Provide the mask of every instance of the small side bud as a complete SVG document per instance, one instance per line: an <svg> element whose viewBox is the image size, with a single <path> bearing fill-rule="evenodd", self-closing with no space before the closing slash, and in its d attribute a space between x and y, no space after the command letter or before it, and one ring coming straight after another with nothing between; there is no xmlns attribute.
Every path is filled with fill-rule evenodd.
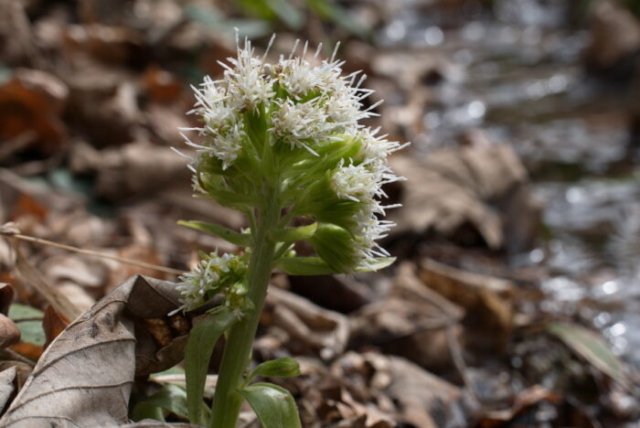
<svg viewBox="0 0 640 428"><path fill-rule="evenodd" d="M298 363L295 359L286 357L260 363L249 375L249 381L257 376L272 377L295 377L301 375L300 367Z"/></svg>

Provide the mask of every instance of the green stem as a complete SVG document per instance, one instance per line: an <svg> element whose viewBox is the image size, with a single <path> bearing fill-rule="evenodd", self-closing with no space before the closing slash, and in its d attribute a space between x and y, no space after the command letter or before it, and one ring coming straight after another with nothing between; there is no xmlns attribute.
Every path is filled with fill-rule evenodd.
<svg viewBox="0 0 640 428"><path fill-rule="evenodd" d="M235 428L243 398L234 391L241 386L244 380L243 376L249 363L254 339L267 290L271 274L272 265L275 249L275 243L269 237L269 231L277 226L280 216L280 210L277 191L271 191L265 209L260 212L255 237L255 246L251 255L248 271L248 291L247 296L255 307L230 330L224 352L212 405L212 415L210 423L210 428Z"/></svg>

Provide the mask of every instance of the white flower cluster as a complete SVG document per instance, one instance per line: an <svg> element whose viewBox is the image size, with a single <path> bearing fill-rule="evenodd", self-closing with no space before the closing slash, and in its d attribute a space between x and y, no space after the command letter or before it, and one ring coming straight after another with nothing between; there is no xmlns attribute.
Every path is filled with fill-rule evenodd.
<svg viewBox="0 0 640 428"><path fill-rule="evenodd" d="M189 310L194 308L204 303L210 298L209 293L213 294L219 291L224 286L228 279L233 278L241 264L239 257L231 254L225 254L218 256L215 252L203 258L192 272L180 276L177 287L181 294L181 298L182 308Z"/></svg>
<svg viewBox="0 0 640 428"><path fill-rule="evenodd" d="M247 137L242 112L264 105L271 114L271 131L292 147L303 147L314 153L312 146L333 139L335 134L356 132L360 127L358 121L373 115L370 110L376 105L362 111L362 102L372 91L359 88L365 76L356 81L358 73L342 76L342 62L334 59L322 61L317 67L301 57L280 58L278 64L269 64L255 57L250 42L246 41L244 49L238 48L238 57L228 59L231 65L220 63L226 68L222 79L215 81L206 76L199 88L193 88L197 101L192 112L200 116L203 123L202 128L182 128L187 131L197 130L204 141L200 144L192 142L186 137L187 144L197 149L200 153L214 156L222 161L224 169L228 167L235 161L242 149ZM285 90L287 96L283 97L275 92L276 84ZM302 55L306 55L307 48L305 44ZM319 48L313 58L317 61Z"/></svg>
<svg viewBox="0 0 640 428"><path fill-rule="evenodd" d="M363 101L372 91L360 88L365 76L355 73L345 76L341 75L344 62L335 59L335 54L328 60L318 60L320 47L310 61L306 59L306 44L300 57L281 57L277 63L271 64L255 57L250 43L246 41L243 48L238 48L237 58L229 60L222 78L216 81L206 78L200 88L194 88L197 102L193 111L202 118L203 126L197 129L203 141L197 144L187 140L203 156L209 156L220 160L223 170L233 166L238 158L247 152L242 150L252 144L248 135L256 136L247 116L253 114L258 115L269 135L269 144L288 146L292 150L304 149L320 160L323 146L342 141L346 144L358 144L361 149L355 159L347 158L337 159L325 169L330 171L330 186L338 198L356 202L359 208L353 219L357 226L350 230L361 259L366 263L376 257L389 255L374 242L385 236L393 223L379 220L388 206L381 205L377 198L385 196L381 186L400 179L387 166L387 156L405 146L377 135L377 131L365 127L358 122L375 114L370 112L377 104L363 110ZM194 166L198 169L199 157Z"/></svg>
<svg viewBox="0 0 640 428"><path fill-rule="evenodd" d="M382 189L382 185L404 179L395 175L387 164L387 155L406 146L395 142L389 142L383 136L375 137L375 132L367 130L361 134L365 136L362 153L364 161L357 165L345 165L341 162L331 175L330 185L338 197L361 203L360 209L355 216L356 227L351 231L355 237L356 250L365 263L374 261L376 257L384 257L389 256L388 252L377 244L376 241L387 236L389 230L396 224L392 221L380 220L379 217L385 215L385 209L398 207L395 205L383 206L377 198L387 196Z"/></svg>

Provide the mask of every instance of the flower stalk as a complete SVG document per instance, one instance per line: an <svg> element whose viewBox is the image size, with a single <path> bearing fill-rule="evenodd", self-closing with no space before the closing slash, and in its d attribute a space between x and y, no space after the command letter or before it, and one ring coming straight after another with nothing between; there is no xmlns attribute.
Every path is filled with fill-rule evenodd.
<svg viewBox="0 0 640 428"><path fill-rule="evenodd" d="M221 364L212 407L211 428L235 428L243 398L234 391L244 382L244 374L249 364L252 347L264 301L266 296L272 269L272 263L275 250L275 242L269 238L269 232L278 225L280 209L277 203L277 194L273 194L264 210L259 215L255 238L256 245L252 253L247 274L248 290L247 298L253 303L254 308L244 319L233 326L229 332Z"/></svg>

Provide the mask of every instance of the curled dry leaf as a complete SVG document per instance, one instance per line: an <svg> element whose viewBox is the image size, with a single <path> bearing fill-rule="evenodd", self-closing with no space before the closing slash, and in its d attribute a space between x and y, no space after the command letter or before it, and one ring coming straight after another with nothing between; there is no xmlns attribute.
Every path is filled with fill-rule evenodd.
<svg viewBox="0 0 640 428"><path fill-rule="evenodd" d="M92 172L97 175L96 194L102 198L114 201L122 200L137 195L147 194L163 189L174 183L184 184L189 182L190 171L186 167L187 161L168 148L160 148L146 142L136 142L123 147L107 149L99 152L86 145L76 145L72 153L71 168L78 172Z"/></svg>
<svg viewBox="0 0 640 428"><path fill-rule="evenodd" d="M16 138L25 133L35 131L35 138L39 144L38 148L43 152L49 154L60 149L65 142L65 128L60 118L68 95L68 89L59 79L52 75L42 71L23 69L18 69L13 78L0 86L0 139L5 140Z"/></svg>
<svg viewBox="0 0 640 428"><path fill-rule="evenodd" d="M377 345L385 352L401 356L430 369L441 368L448 368L452 366L448 329L454 328L456 340L461 332L459 324L464 314L464 310L426 286L416 275L412 264L407 262L401 265L391 291L384 301L371 304L363 308L351 318L352 344Z"/></svg>
<svg viewBox="0 0 640 428"><path fill-rule="evenodd" d="M391 159L392 169L408 179L403 188L403 209L392 212L391 216L399 225L395 233L412 232L420 234L431 231L443 236L452 237L464 224L470 224L491 249L505 248L514 251L524 250L531 246L536 235L539 210L529 193L526 172L518 157L510 146L501 144L477 144L458 148L446 148L431 152L427 161L405 156L396 156ZM517 199L512 196L522 193ZM513 207L513 202L519 206Z"/></svg>
<svg viewBox="0 0 640 428"><path fill-rule="evenodd" d="M633 57L640 51L640 23L628 8L617 2L608 0L595 3L591 15L590 31L591 41L585 52L585 58L588 66L600 71L611 71L624 66L626 61L627 68L631 66Z"/></svg>
<svg viewBox="0 0 640 428"><path fill-rule="evenodd" d="M16 376L17 371L17 367L10 367L0 372L0 410L1 412L4 408L15 388L13 383Z"/></svg>
<svg viewBox="0 0 640 428"><path fill-rule="evenodd" d="M140 42L140 38L138 34L129 28L123 27L115 27L97 24L89 25L67 25L65 36L65 41L69 48L73 50L77 50L86 52L98 59L105 62L119 64L128 61L138 53Z"/></svg>
<svg viewBox="0 0 640 428"><path fill-rule="evenodd" d="M465 271L437 262L431 259L425 259L420 263L418 276L427 286L436 291L447 299L465 309L466 313L465 322L467 328L466 337L469 343L477 346L502 348L506 344L513 328L515 284L508 280Z"/></svg>
<svg viewBox="0 0 640 428"><path fill-rule="evenodd" d="M70 325L53 342L41 357L33 372L5 415L0 420L0 425L6 427L23 427L48 426L65 421L80 426L111 426L125 424L128 420L128 402L134 376L148 374L149 369L165 369L174 365L182 358L182 352L168 352L168 348L182 348L185 340L176 340L167 347L159 349L135 328L145 319L163 317L178 306L178 294L173 283L137 276L125 282Z"/></svg>
<svg viewBox="0 0 640 428"><path fill-rule="evenodd" d="M54 309L58 313L63 317L69 320L75 320L81 314L81 310L70 301L67 296L49 282L47 278L26 259L18 247L16 250L17 258L15 267L16 271L23 282L37 291L39 295L43 297Z"/></svg>
<svg viewBox="0 0 640 428"><path fill-rule="evenodd" d="M396 357L389 357L387 362L391 380L390 385L386 388L386 392L393 401L398 404L400 416L399 420L417 427L426 428L433 428L445 426L467 426L465 412L462 403L462 392L455 386L425 371L418 366L402 358Z"/></svg>
<svg viewBox="0 0 640 428"><path fill-rule="evenodd" d="M281 329L287 333L293 341L289 346L299 352L318 352L323 359L331 359L341 354L345 349L349 336L349 327L348 320L344 315L321 308L315 305L308 300L276 287L271 287L266 302L266 317L270 318L270 325Z"/></svg>
<svg viewBox="0 0 640 428"><path fill-rule="evenodd" d="M3 350L8 347L16 343L20 340L20 331L14 322L4 314L0 314L0 350Z"/></svg>

